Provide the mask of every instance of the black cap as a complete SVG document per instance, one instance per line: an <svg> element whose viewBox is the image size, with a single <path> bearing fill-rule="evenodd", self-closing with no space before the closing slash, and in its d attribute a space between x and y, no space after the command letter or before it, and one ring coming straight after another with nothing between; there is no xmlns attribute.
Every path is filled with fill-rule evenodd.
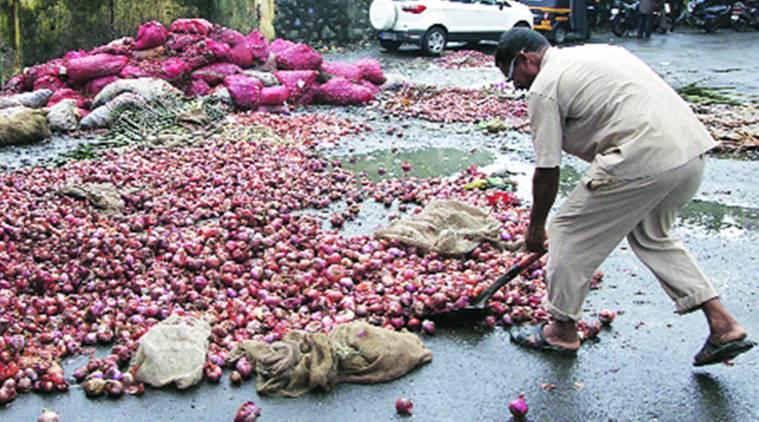
<svg viewBox="0 0 759 422"><path fill-rule="evenodd" d="M541 50L545 47L551 45L543 35L536 31L527 28L517 27L505 32L501 35L495 56L496 65L508 64L518 52L522 51L529 52L536 52Z"/></svg>

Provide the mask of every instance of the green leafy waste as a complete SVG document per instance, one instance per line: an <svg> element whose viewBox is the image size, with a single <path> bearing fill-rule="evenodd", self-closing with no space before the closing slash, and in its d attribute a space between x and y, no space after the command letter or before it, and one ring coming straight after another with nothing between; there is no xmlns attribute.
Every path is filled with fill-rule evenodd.
<svg viewBox="0 0 759 422"><path fill-rule="evenodd" d="M224 103L213 97L192 100L169 96L149 103L144 107L131 106L117 111L110 129L92 142L87 143L61 156L60 165L69 160L96 159L109 149L134 146L157 147L168 147L198 143L208 139L212 135L220 131L221 123L226 116L228 111Z"/></svg>
<svg viewBox="0 0 759 422"><path fill-rule="evenodd" d="M732 97L725 93L733 89L729 87L711 87L700 85L700 82L694 82L676 89L679 95L689 102L702 105L724 104L729 105L740 105L741 103L737 101Z"/></svg>

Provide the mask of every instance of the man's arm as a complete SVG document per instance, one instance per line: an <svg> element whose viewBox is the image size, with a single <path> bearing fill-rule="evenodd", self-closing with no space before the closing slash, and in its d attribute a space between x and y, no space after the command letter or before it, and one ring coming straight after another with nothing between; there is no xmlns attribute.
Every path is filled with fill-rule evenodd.
<svg viewBox="0 0 759 422"><path fill-rule="evenodd" d="M536 168L533 177L533 206L530 215L530 220L525 241L526 249L531 252L539 252L545 249L544 244L546 239L545 230L545 225L549 212L555 201L558 192L560 173L559 167L552 168Z"/></svg>

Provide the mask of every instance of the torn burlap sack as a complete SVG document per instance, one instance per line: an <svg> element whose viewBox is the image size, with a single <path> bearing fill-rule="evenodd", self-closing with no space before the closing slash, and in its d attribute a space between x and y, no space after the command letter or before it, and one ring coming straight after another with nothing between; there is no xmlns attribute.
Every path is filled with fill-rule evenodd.
<svg viewBox="0 0 759 422"><path fill-rule="evenodd" d="M500 227L497 221L491 217L485 210L453 200L434 201L427 205L421 213L401 220L394 221L389 227L377 230L374 235L379 238L399 241L418 248L424 252L432 252L448 256L459 256L470 252L483 242L490 242L499 247L507 247L499 239Z"/></svg>
<svg viewBox="0 0 759 422"><path fill-rule="evenodd" d="M47 120L47 114L46 110L33 109L20 106L0 109L0 147L24 145L39 142L52 135Z"/></svg>
<svg viewBox="0 0 759 422"><path fill-rule="evenodd" d="M140 338L138 351L132 359L130 371L134 372L136 380L159 388L174 382L178 388L183 389L196 384L202 379L211 330L210 325L202 319L174 315L150 328L147 333Z"/></svg>
<svg viewBox="0 0 759 422"><path fill-rule="evenodd" d="M282 340L269 344L261 341L245 340L230 354L229 361L235 361L244 355L250 361L256 373L256 389L259 394L276 396L297 397L317 388L329 390L338 382L377 383L389 381L403 376L418 366L431 361L432 354L415 334L404 332L398 332L373 326L365 322L356 321L351 323L338 326L329 334L294 331L286 334Z"/></svg>
<svg viewBox="0 0 759 422"><path fill-rule="evenodd" d="M115 186L109 183L86 183L79 185L68 186L59 190L60 194L86 200L94 207L108 214L123 213L125 205L124 202Z"/></svg>

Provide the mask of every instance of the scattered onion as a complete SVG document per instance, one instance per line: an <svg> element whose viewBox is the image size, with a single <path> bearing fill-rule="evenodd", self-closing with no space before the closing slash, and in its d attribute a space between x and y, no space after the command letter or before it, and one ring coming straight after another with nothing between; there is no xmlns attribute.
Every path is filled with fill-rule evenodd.
<svg viewBox="0 0 759 422"><path fill-rule="evenodd" d="M413 407L413 403L411 400L401 397L396 400L395 404L396 412L400 415L408 416L412 414Z"/></svg>
<svg viewBox="0 0 759 422"><path fill-rule="evenodd" d="M113 380L109 380L105 382L105 391L109 397L116 398L121 396L124 392L123 384L119 381Z"/></svg>
<svg viewBox="0 0 759 422"><path fill-rule="evenodd" d="M615 319L617 315L615 311L610 310L606 309L603 309L599 314L599 321L605 326L610 326Z"/></svg>
<svg viewBox="0 0 759 422"><path fill-rule="evenodd" d="M508 404L508 408L515 420L523 420L526 416L529 409L527 404L525 400L524 393L521 393L518 398L512 401Z"/></svg>
<svg viewBox="0 0 759 422"><path fill-rule="evenodd" d="M59 422L60 419L58 414L57 413L50 410L44 409L42 413L38 416L37 421L38 422Z"/></svg>
<svg viewBox="0 0 759 422"><path fill-rule="evenodd" d="M255 422L257 418L261 415L261 410L253 401L249 401L242 404L238 409L235 414L234 418L234 422Z"/></svg>
<svg viewBox="0 0 759 422"><path fill-rule="evenodd" d="M237 360L235 367L243 379L247 379L251 377L253 370L252 366L249 362L244 356Z"/></svg>
<svg viewBox="0 0 759 422"><path fill-rule="evenodd" d="M106 381L100 378L91 378L84 382L83 387L85 392L88 397L99 397L104 393L106 385Z"/></svg>

